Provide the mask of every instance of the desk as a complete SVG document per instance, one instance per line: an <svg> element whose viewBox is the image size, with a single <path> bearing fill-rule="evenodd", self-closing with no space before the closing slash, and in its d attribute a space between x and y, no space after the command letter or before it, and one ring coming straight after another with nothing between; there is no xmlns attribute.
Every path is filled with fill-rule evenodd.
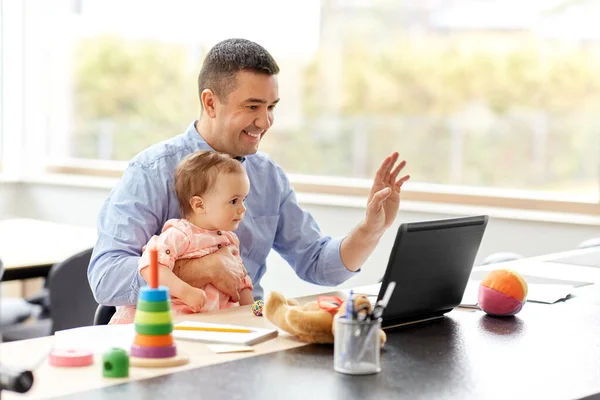
<svg viewBox="0 0 600 400"><path fill-rule="evenodd" d="M25 396L5 393L2 399L38 398L43 394L65 399L144 399L148 398L245 399L288 398L292 399L433 398L456 399L518 398L568 399L600 397L600 291L597 284L578 288L570 300L552 305L528 303L515 318L498 319L487 316L480 311L454 310L442 319L403 327L388 333L388 342L382 356L382 373L366 376L348 376L336 373L332 369L332 345L305 345L284 334L276 339L257 345L256 352L242 355L213 355L200 343L178 342L179 348L192 356L191 365L165 370L132 369L130 379L112 381L102 380L99 365L73 371L56 369L44 364L36 371L36 387ZM51 337L3 344L0 348L2 360L10 365L18 363L32 364L51 344ZM266 326L266 319L251 316L249 306L192 316L198 320L213 322L233 321L243 325ZM576 254L587 254L591 257L600 257L600 249L538 257L534 261L553 260Z"/></svg>
<svg viewBox="0 0 600 400"><path fill-rule="evenodd" d="M45 221L30 219L9 219L0 221L0 258L4 264L5 270L2 281L19 280L47 276L50 268L53 264L60 262L81 251L91 248L95 245L97 235L95 229L77 227Z"/></svg>

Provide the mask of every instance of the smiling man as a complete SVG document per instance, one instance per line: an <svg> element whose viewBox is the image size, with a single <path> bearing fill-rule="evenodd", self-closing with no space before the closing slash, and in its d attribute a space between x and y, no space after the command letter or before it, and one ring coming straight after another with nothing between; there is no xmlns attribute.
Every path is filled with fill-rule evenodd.
<svg viewBox="0 0 600 400"><path fill-rule="evenodd" d="M98 219L98 238L88 270L89 282L98 304L119 306L136 304L139 289L146 284L138 272L137 264L143 247L154 234L158 235L167 219L180 218L178 201L173 187L174 172L178 163L189 154L201 150L214 150L236 156L247 171L251 187L246 203L246 215L236 231L240 241L240 249L243 265L235 261L233 246L223 248L212 254L197 259L177 261L174 273L196 288L211 283L237 302L242 279L248 274L254 283L254 298L263 298L260 281L266 271L266 259L271 249L276 250L292 267L300 278L316 284L335 285L342 283L358 271L374 249L385 230L391 226L398 212L401 186L409 176L398 177L405 165L404 161L398 163L398 153L393 153L384 160L376 175L368 201L366 216L346 237L334 238L322 234L314 218L297 204L296 196L283 170L265 154L258 152L260 142L273 123L275 107L279 100L277 75L280 69L272 56L260 45L244 39L229 39L216 44L206 55L198 80L201 114L200 119L191 123L185 133L150 147L133 158L120 181L105 201Z"/></svg>

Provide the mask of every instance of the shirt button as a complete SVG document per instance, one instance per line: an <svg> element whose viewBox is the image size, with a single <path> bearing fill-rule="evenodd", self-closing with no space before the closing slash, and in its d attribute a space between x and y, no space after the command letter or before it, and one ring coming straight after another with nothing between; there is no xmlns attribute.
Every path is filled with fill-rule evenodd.
<svg viewBox="0 0 600 400"><path fill-rule="evenodd" d="M217 231L217 235L222 235L222 232L221 231Z"/></svg>
<svg viewBox="0 0 600 400"><path fill-rule="evenodd" d="M219 250L220 249L222 248L222 244L218 244L217 246Z"/></svg>
<svg viewBox="0 0 600 400"><path fill-rule="evenodd" d="M170 250L168 249L165 251L168 256L170 254Z"/></svg>

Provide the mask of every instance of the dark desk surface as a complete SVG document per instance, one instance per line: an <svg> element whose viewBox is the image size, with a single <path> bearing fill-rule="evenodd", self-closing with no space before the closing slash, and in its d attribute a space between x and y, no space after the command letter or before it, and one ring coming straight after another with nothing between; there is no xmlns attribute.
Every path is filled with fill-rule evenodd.
<svg viewBox="0 0 600 400"><path fill-rule="evenodd" d="M600 398L600 287L588 286L578 290L579 295L562 303L547 305L528 303L517 317L502 319L489 317L480 312L456 311L442 319L400 328L389 333L389 340L382 355L382 373L368 376L347 376L333 371L333 346L311 346L264 355L76 394L60 399L244 399L361 399L366 398L389 399L395 398L492 399L559 399Z"/></svg>

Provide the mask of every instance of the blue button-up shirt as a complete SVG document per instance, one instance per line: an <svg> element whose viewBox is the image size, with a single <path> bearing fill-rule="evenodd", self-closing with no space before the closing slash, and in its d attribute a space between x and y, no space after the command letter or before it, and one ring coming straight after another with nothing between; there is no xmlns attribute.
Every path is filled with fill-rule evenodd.
<svg viewBox="0 0 600 400"><path fill-rule="evenodd" d="M104 204L98 217L98 238L88 269L88 278L96 299L100 304L120 306L136 304L140 287L147 285L138 272L138 262L142 248L153 235L159 235L166 220L180 217L178 202L174 189L174 172L177 165L184 157L198 150L213 150L198 133L193 122L185 133L150 147L133 158L116 187L111 192ZM298 206L295 193L282 169L262 152L244 157L243 163L250 180L250 191L246 201L247 213L236 231L240 241L240 253L247 271L253 282L255 299L264 297L260 282L266 271L266 259L271 249L276 250L292 267L300 278L312 283L331 286L342 283L355 274L346 269L341 260L340 245L343 238L333 238L323 235L313 217Z"/></svg>

